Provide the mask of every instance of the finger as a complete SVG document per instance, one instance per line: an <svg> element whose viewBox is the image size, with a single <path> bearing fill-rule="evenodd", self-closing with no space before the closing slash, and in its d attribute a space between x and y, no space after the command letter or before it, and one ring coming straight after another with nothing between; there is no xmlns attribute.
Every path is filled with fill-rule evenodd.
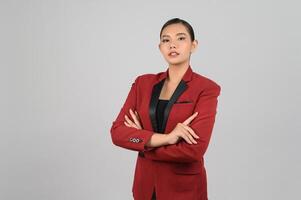
<svg viewBox="0 0 301 200"><path fill-rule="evenodd" d="M124 120L124 124L129 127L132 127L125 121Z"/></svg>
<svg viewBox="0 0 301 200"><path fill-rule="evenodd" d="M189 133L184 127L184 125L180 123L179 126L180 124L180 129L182 129L178 132L180 133L179 137L183 138L187 143L192 144L192 141L189 137L190 134Z"/></svg>
<svg viewBox="0 0 301 200"><path fill-rule="evenodd" d="M187 121L187 125L191 123L191 121L193 121L198 114L198 112L196 112L190 116Z"/></svg>
<svg viewBox="0 0 301 200"><path fill-rule="evenodd" d="M140 129L138 126L134 124L133 127L137 129Z"/></svg>
<svg viewBox="0 0 301 200"><path fill-rule="evenodd" d="M140 117L137 111L135 111L135 113L138 119L140 120Z"/></svg>
<svg viewBox="0 0 301 200"><path fill-rule="evenodd" d="M181 136L187 143L192 144L192 143L187 135L183 133Z"/></svg>
<svg viewBox="0 0 301 200"><path fill-rule="evenodd" d="M137 122L137 118L135 114L133 112L131 108L129 111L132 118L135 124Z"/></svg>
<svg viewBox="0 0 301 200"><path fill-rule="evenodd" d="M135 111L135 113L139 123L138 126L141 130L142 128L142 126L140 121L141 121L140 117L137 111Z"/></svg>
<svg viewBox="0 0 301 200"><path fill-rule="evenodd" d="M198 112L196 112L188 118L182 123L186 125L187 125L197 116Z"/></svg>
<svg viewBox="0 0 301 200"><path fill-rule="evenodd" d="M189 139L192 143L197 144L197 142L192 136L190 133L188 133L186 134Z"/></svg>
<svg viewBox="0 0 301 200"><path fill-rule="evenodd" d="M142 129L133 122L132 121L126 114L125 116L127 123L131 126L129 127L133 127L137 129Z"/></svg>
<svg viewBox="0 0 301 200"><path fill-rule="evenodd" d="M133 126L132 126L126 122L124 120L124 124L128 127L132 127L137 128Z"/></svg>
<svg viewBox="0 0 301 200"><path fill-rule="evenodd" d="M182 130L183 133L188 139L191 143L191 144L194 143L196 144L197 143L190 133L189 132L185 127L185 125L183 125L183 132Z"/></svg>
<svg viewBox="0 0 301 200"><path fill-rule="evenodd" d="M131 120L127 115L125 115L125 119L127 123L131 126L134 126L134 124Z"/></svg>
<svg viewBox="0 0 301 200"><path fill-rule="evenodd" d="M140 127L140 123L137 118L137 117L131 109L130 108L130 113L133 119L135 124L137 124L135 125Z"/></svg>
<svg viewBox="0 0 301 200"><path fill-rule="evenodd" d="M195 138L199 139L199 137L194 131L191 127L185 125L184 128L189 131L190 134Z"/></svg>
<svg viewBox="0 0 301 200"><path fill-rule="evenodd" d="M141 129L134 123L126 116L126 121L123 123L127 123L125 124L128 125L130 127L136 128L137 129Z"/></svg>

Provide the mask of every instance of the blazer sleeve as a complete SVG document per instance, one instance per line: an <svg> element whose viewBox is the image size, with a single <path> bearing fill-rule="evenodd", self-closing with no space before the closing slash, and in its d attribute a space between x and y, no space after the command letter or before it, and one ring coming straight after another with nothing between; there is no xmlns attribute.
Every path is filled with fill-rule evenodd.
<svg viewBox="0 0 301 200"><path fill-rule="evenodd" d="M196 140L198 144L188 144L185 140L181 140L176 144L157 147L150 151L144 152L145 158L153 160L165 161L174 162L194 162L202 160L208 146L212 132L215 120L218 99L217 99L220 94L221 88L218 84L210 81L205 90L199 96L193 113L198 111L198 114L189 125L200 138Z"/></svg>
<svg viewBox="0 0 301 200"><path fill-rule="evenodd" d="M132 127L129 127L124 124L125 119L125 115L126 115L131 119L132 119L129 111L130 107L133 111L136 110L137 100L137 92L139 81L139 77L141 76L138 76L132 84L130 90L126 99L117 117L112 123L111 129L110 130L112 142L117 146L130 150L137 151L143 151L141 152L147 151L153 149L146 146L145 145L151 137L153 134L153 132L148 130L141 129L137 129Z"/></svg>

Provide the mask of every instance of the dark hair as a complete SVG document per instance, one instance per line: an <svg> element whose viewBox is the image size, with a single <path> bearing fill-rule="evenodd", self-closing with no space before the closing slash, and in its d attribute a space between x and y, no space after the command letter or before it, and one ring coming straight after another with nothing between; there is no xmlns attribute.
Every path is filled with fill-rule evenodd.
<svg viewBox="0 0 301 200"><path fill-rule="evenodd" d="M162 34L163 29L169 25L174 24L180 23L184 25L188 32L191 38L191 41L194 41L195 39L194 31L191 25L186 21L182 19L178 18L174 18L169 20L162 26L160 33L160 39Z"/></svg>

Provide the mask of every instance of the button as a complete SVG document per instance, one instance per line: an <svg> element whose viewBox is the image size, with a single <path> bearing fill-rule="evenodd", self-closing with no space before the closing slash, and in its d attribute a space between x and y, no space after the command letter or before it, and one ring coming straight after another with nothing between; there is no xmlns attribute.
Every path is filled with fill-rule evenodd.
<svg viewBox="0 0 301 200"><path fill-rule="evenodd" d="M132 142L137 143L142 142L142 139L136 138L130 138L129 140Z"/></svg>

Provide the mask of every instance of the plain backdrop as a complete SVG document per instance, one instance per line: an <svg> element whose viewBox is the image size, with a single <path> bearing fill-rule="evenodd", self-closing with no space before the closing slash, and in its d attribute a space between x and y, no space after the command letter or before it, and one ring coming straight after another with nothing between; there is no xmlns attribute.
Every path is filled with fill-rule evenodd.
<svg viewBox="0 0 301 200"><path fill-rule="evenodd" d="M263 0L241 1L236 0L166 1L64 0L27 0L0 0L0 90L1 94L0 107L0 199L7 200L132 200L132 185L136 153L113 145L110 136L110 129L113 121L117 116L134 80L139 74L164 72L168 66L158 48L160 29L165 22L175 16L188 21L193 26L199 45L198 50L191 57L192 70L217 82L222 87L213 134L205 158L208 181L208 196L210 200L268 200L301 199L300 190L301 181L300 130L300 104L301 100L300 85L301 44L300 9L301 3L297 1Z"/></svg>

